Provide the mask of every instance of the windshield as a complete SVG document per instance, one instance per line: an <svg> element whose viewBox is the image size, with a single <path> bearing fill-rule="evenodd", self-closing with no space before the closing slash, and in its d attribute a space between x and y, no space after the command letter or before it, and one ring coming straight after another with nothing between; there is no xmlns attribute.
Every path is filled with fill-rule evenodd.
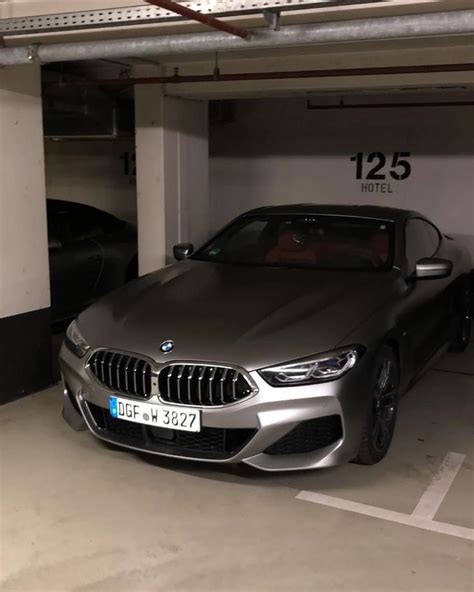
<svg viewBox="0 0 474 592"><path fill-rule="evenodd" d="M393 261L393 223L387 221L344 216L279 214L241 217L225 229L192 257L196 259L231 264L241 264L259 266L308 268L312 269L380 271L391 268Z"/></svg>

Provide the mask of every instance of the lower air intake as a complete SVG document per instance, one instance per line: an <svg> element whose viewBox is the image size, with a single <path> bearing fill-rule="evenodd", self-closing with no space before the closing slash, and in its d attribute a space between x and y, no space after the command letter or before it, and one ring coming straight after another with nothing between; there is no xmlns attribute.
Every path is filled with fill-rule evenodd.
<svg viewBox="0 0 474 592"><path fill-rule="evenodd" d="M266 454L275 455L280 455L304 453L312 452L330 445L340 439L343 433L341 419L339 415L332 415L301 422L288 433L264 451Z"/></svg>
<svg viewBox="0 0 474 592"><path fill-rule="evenodd" d="M152 427L112 417L107 409L95 405L87 401L85 404L95 423L95 432L119 444L135 447L139 449L171 455L192 458L198 458L224 460L238 453L250 440L256 433L255 429L240 429L202 427L201 432L187 432L163 428Z"/></svg>

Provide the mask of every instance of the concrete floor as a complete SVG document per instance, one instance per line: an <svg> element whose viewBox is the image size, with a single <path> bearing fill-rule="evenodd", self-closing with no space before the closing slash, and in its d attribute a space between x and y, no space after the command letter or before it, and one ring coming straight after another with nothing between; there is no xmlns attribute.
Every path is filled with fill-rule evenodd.
<svg viewBox="0 0 474 592"><path fill-rule="evenodd" d="M332 469L292 474L261 474L244 467L220 467L141 456L108 447L88 433L74 433L61 421L61 392L58 386L1 408L1 591L74 592L79 592L272 591L377 591L470 591L474 589L473 552L472 541L294 499L302 489L410 514L448 452L466 453L466 458L437 514L435 520L474 529L474 458L473 441L474 411L474 345L465 355L449 354L412 389L402 401L396 434L390 455L376 467L364 467L351 464Z"/></svg>

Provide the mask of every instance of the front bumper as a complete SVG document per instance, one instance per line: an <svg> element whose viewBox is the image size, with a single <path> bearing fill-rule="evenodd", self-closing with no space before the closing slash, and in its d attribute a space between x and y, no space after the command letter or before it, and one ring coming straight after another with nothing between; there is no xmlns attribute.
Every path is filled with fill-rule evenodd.
<svg viewBox="0 0 474 592"><path fill-rule="evenodd" d="M136 450L178 458L227 463L243 462L259 469L270 471L310 469L337 465L352 460L358 452L362 430L369 403L372 366L372 356L367 352L352 370L340 379L318 385L278 388L270 387L256 371L250 375L258 387L258 393L237 403L217 408L201 407L202 440L209 436L205 447L212 448L212 439L220 434L232 435L236 445L216 453L192 449L192 443L188 440L185 447L179 440L162 439L135 424L131 430L119 429L108 422L109 396L116 394L97 381L85 364L87 358L79 359L63 344L60 353L60 367L64 382L64 418L75 429L85 426L98 437L114 444ZM337 424L341 429L329 443L319 439L319 446L308 451L293 454L291 436L318 425L326 427ZM147 401L160 405L159 399L154 395ZM126 428L127 422L120 421L119 428Z"/></svg>

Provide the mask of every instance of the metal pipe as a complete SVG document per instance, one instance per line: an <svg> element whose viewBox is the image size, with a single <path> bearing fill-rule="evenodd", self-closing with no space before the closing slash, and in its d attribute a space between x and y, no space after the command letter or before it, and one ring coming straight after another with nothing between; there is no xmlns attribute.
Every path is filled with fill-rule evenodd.
<svg viewBox="0 0 474 592"><path fill-rule="evenodd" d="M460 63L456 64L426 65L384 67L332 69L261 72L253 72L222 74L187 75L181 76L176 74L171 76L130 78L75 80L53 83L45 86L48 87L112 87L129 86L137 84L143 85L152 84L172 84L218 82L288 79L363 76L390 75L474 71L474 63Z"/></svg>
<svg viewBox="0 0 474 592"><path fill-rule="evenodd" d="M191 9L182 4L179 4L170 0L146 0L147 3L154 5L178 14L191 20L195 20L213 28L241 38L246 39L249 35L249 31L245 29L232 25L224 21L216 19L215 17L198 12Z"/></svg>
<svg viewBox="0 0 474 592"><path fill-rule="evenodd" d="M251 30L248 39L244 42L225 33L217 32L81 42L40 45L33 48L23 47L0 49L0 64L5 66L31 63L37 61L44 63L107 58L150 57L192 54L203 52L272 48L332 43L448 35L474 34L474 9L422 14L384 17L312 24L286 26L277 31L265 28Z"/></svg>
<svg viewBox="0 0 474 592"><path fill-rule="evenodd" d="M379 103L348 104L326 105L314 105L307 101L307 110L336 110L359 109L385 109L402 108L435 107L451 107L474 106L474 101L452 101L420 102Z"/></svg>

